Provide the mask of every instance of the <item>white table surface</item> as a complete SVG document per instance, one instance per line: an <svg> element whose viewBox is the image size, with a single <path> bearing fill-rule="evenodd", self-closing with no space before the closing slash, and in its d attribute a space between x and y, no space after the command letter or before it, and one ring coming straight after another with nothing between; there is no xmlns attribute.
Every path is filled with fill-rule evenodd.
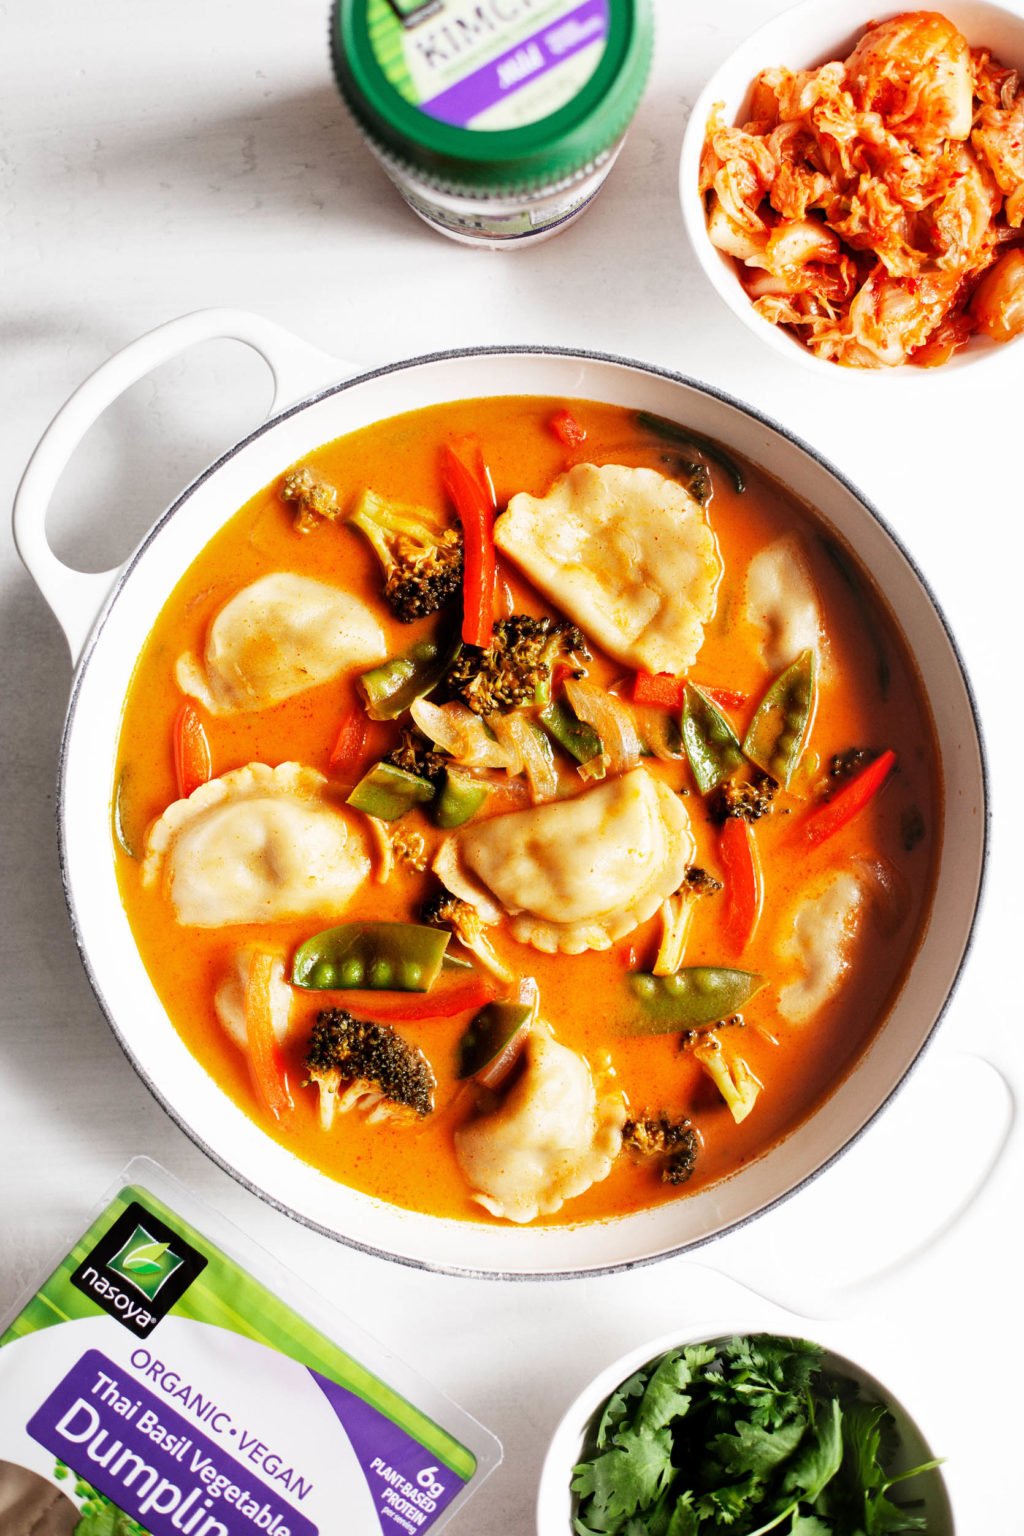
<svg viewBox="0 0 1024 1536"><path fill-rule="evenodd" d="M5 0L0 13L0 502L8 504L32 447L63 398L108 354L164 318L221 303L257 309L340 356L368 364L456 345L530 341L596 347L690 372L764 408L815 444L875 499L911 547L955 627L979 700L991 758L996 835L980 934L938 1045L875 1131L830 1173L767 1220L687 1258L618 1276L549 1284L472 1282L410 1271L331 1244L262 1205L206 1160L154 1104L111 1039L70 940L58 877L53 814L56 750L71 672L62 634L4 538L0 550L3 786L0 795L0 1314L36 1278L131 1154L146 1151L290 1264L316 1267L319 1289L473 1411L504 1441L505 1464L451 1528L455 1536L527 1536L544 1447L564 1407L593 1372L646 1337L724 1319L799 1327L864 1363L906 1400L947 1465L961 1536L1019 1536L1024 1520L1014 1488L1019 1446L1022 1164L1007 1169L1000 1195L911 1268L890 1267L979 1186L1006 1130L1008 1095L972 1052L993 1050L1023 1084L1018 970L1022 916L1020 612L1024 345L983 367L874 389L840 375L826 382L765 348L720 305L686 247L676 198L676 160L689 106L707 72L777 0L656 1L659 30L654 76L621 159L600 199L580 224L545 246L504 256L463 249L432 233L406 210L362 147L338 103L327 68L325 0L179 0L173 8L147 0ZM123 557L177 488L265 411L270 389L258 358L236 344L214 343L160 369L109 411L76 456L50 520L56 551L86 569L103 569ZM820 1321L769 1311L716 1269L746 1276ZM859 1294L848 1283L890 1271Z"/></svg>

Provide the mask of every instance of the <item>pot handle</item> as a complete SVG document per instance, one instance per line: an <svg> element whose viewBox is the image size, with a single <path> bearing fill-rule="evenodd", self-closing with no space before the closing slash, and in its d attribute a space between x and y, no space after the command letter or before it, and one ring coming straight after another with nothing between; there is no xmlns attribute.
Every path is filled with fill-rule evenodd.
<svg viewBox="0 0 1024 1536"><path fill-rule="evenodd" d="M1015 1086L1020 1066L1004 1058L998 1047L988 1046L982 1052L949 1047L935 1054L936 1063L962 1072L965 1067L980 1069L992 1095L985 1112L998 1118L1000 1128L983 1165L975 1171L973 1181L956 1206L911 1248L863 1277L829 1286L805 1280L792 1263L792 1249L782 1255L749 1248L741 1241L723 1262L698 1261L698 1265L743 1286L771 1303L808 1319L842 1321L863 1310L891 1284L900 1283L924 1268L930 1269L969 1250L972 1239L983 1245L986 1231L1016 1208L1024 1169L1024 1130L1020 1100ZM725 1237L723 1248L732 1241Z"/></svg>
<svg viewBox="0 0 1024 1536"><path fill-rule="evenodd" d="M274 392L270 416L310 394L353 373L354 367L317 349L274 322L252 312L217 307L178 317L143 335L101 364L71 395L50 424L30 460L17 491L13 514L14 538L22 560L61 625L75 663L118 574L118 568L99 573L78 572L57 559L48 544L45 526L47 512L59 479L77 445L106 408L127 389L158 366L195 345L213 339L235 339L251 347L265 360L274 378Z"/></svg>

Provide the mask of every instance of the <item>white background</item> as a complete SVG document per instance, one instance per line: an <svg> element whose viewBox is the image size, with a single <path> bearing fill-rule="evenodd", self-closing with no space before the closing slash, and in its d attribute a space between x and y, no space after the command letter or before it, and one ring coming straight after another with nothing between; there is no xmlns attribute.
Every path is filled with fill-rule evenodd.
<svg viewBox="0 0 1024 1536"><path fill-rule="evenodd" d="M529 1533L540 1462L557 1419L590 1374L649 1335L771 1320L825 1339L891 1383L947 1462L962 1536L1019 1536L1024 1520L1014 1493L1019 1451L1021 1161L937 1252L905 1270L891 1265L983 1181L1006 1127L1007 1093L970 1052L994 1053L1024 1083L1019 1035L1023 841L1020 625L1024 342L975 369L888 381L819 377L765 348L724 309L698 269L681 230L675 168L689 106L710 68L777 5L759 0L655 0L659 29L653 78L622 157L600 199L579 225L538 249L495 255L461 248L430 232L406 210L358 141L330 83L324 0L180 0L174 7L149 0L5 0L0 12L0 502L8 504L33 445L68 392L111 352L164 318L221 303L257 309L339 356L368 364L462 344L534 341L617 351L702 377L766 409L833 459L880 506L912 549L954 626L977 691L993 772L995 844L980 937L936 1050L868 1140L814 1187L741 1237L635 1274L541 1285L469 1282L402 1269L332 1245L262 1206L205 1160L152 1102L105 1027L75 954L60 893L53 821L55 756L71 672L63 639L5 536L0 543L2 711L0 802L0 1314L43 1269L130 1155L147 1151L310 1279L341 1309L418 1366L501 1436L507 1461L452 1531L477 1536ZM178 488L266 410L270 383L254 353L218 342L162 368L111 409L73 460L49 522L57 553L89 570L121 559ZM831 1323L771 1314L709 1266L729 1271ZM850 1283L889 1271L863 1293Z"/></svg>

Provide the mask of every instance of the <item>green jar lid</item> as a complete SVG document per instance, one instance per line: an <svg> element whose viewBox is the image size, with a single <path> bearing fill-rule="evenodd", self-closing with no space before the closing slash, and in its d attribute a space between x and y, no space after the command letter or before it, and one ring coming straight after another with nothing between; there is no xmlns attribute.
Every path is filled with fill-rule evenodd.
<svg viewBox="0 0 1024 1536"><path fill-rule="evenodd" d="M331 29L332 60L339 87L353 115L379 153L438 189L505 198L571 183L605 156L629 125L641 97L650 65L653 35L650 0L335 0Z"/></svg>

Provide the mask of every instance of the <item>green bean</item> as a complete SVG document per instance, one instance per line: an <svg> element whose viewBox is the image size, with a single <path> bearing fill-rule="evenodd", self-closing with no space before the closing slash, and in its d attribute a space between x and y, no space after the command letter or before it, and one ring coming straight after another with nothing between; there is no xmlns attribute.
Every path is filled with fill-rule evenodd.
<svg viewBox="0 0 1024 1536"><path fill-rule="evenodd" d="M742 749L747 758L783 786L788 786L801 756L815 710L817 661L814 651L807 648L771 684L758 705L742 744Z"/></svg>
<svg viewBox="0 0 1024 1536"><path fill-rule="evenodd" d="M138 855L127 829L127 810L129 799L130 769L126 767L120 772L115 791L113 810L113 821L116 840L124 852L132 859L137 859Z"/></svg>
<svg viewBox="0 0 1024 1536"><path fill-rule="evenodd" d="M682 721L682 738L691 769L701 794L707 795L725 778L733 774L742 765L743 755L739 741L726 718L709 697L693 684L686 683Z"/></svg>
<svg viewBox="0 0 1024 1536"><path fill-rule="evenodd" d="M451 933L424 925L395 922L348 923L315 934L298 947L292 963L291 984L310 990L345 990L355 988L420 992L428 991L440 972Z"/></svg>

